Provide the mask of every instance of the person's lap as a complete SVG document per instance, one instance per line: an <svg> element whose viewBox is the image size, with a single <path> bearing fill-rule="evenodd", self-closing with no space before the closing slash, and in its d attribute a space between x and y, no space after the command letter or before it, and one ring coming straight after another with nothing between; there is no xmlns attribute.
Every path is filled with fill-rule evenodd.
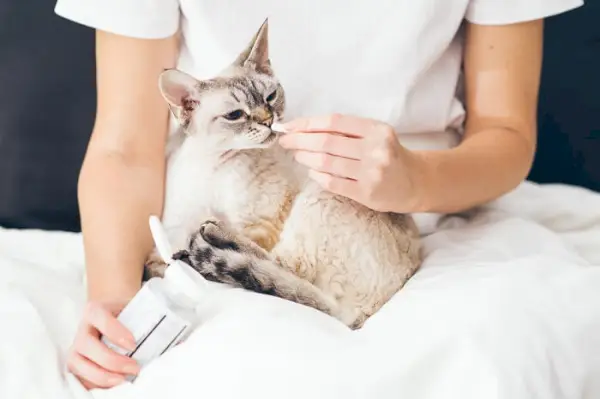
<svg viewBox="0 0 600 399"><path fill-rule="evenodd" d="M410 370L407 376L415 376L415 365L424 367L423 372L435 373L443 365L449 366L440 371L446 379L452 374L456 383L465 378L465 371L471 374L468 379L472 385L477 378L496 384L506 397L535 391L539 397L556 398L556 384L580 389L583 376L580 372L588 367L599 367L600 356L588 351L591 340L600 341L600 318L600 268L593 267L556 234L537 223L494 209L478 213L469 220L459 218L449 219L441 230L424 239L426 260L422 268L397 296L367 322L363 331L388 359L396 358L396 368ZM388 345L396 340L399 345ZM553 379L552 387L547 382Z"/></svg>
<svg viewBox="0 0 600 399"><path fill-rule="evenodd" d="M449 385L439 384L438 389L449 389L459 395L499 392L517 395L548 390L548 398L558 397L554 385L548 383L551 376L567 387L580 387L577 371L592 367L593 362L580 339L600 335L600 325L591 325L600 315L600 304L596 288L600 283L600 269L591 268L553 232L532 221L495 210L481 212L471 219L450 219L435 233L424 238L426 260L422 268L396 296L368 321L360 331L351 332L329 318L298 305L235 290L224 292L223 301L207 306L208 317L186 344L161 360L145 376L141 376L135 391L146 392L153 384L152 380L169 368L180 385L195 386L185 369L193 369L209 379L201 387L212 394L227 375L234 374L249 386L257 387L273 378L278 378L277 386L296 387L296 394L306 394L321 383L321 389L365 389L379 397L402 393L417 397L432 390L432 381L454 381ZM299 385L298 378L308 382ZM594 300L598 305L586 306Z"/></svg>
<svg viewBox="0 0 600 399"><path fill-rule="evenodd" d="M591 369L600 365L600 355L592 349L600 347L600 297L600 268L591 267L559 235L521 214L496 208L469 219L451 218L438 231L424 239L426 262L414 278L359 331L351 332L331 318L311 309L285 301L238 290L225 290L213 297L207 295L203 320L188 342L166 354L142 374L134 386L123 386L118 389L153 397L180 392L210 393L214 398L232 397L268 384L274 389L294 390L288 397L300 397L326 391L336 393L362 389L376 397L434 397L432 389L446 390L440 396L480 397L495 387L516 397L533 389L548 393L546 399L558 398L556 384L561 384L561 390L580 389ZM52 292L36 290L34 281L47 281L44 272L55 277L65 276L65 285L78 294L56 293L55 301L70 305L69 330L76 324L72 308L79 301L83 269L80 238L76 236L27 231L3 232L1 249L5 275L14 282L13 290L24 288L22 300L29 298L30 321L24 313L13 324L14 331L32 325L35 317L40 327L59 331L54 320L64 312L37 305ZM512 205L541 207L549 197L532 199L526 192L529 203L521 202ZM545 223L561 211L554 200ZM26 351L42 347L23 342L16 346ZM226 387L233 379L246 388ZM62 337L55 344L62 348L69 337ZM570 223L583 225L588 215L582 210L583 220ZM564 202L572 205L573 200L567 196ZM584 206L582 199L573 208Z"/></svg>

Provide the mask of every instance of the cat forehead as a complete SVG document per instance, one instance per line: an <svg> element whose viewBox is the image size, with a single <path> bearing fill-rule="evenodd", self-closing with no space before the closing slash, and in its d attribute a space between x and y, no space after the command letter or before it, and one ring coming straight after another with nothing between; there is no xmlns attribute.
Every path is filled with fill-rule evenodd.
<svg viewBox="0 0 600 399"><path fill-rule="evenodd" d="M277 84L276 79L267 75L261 74L242 74L244 75L223 76L219 76L204 82L206 88L221 89L237 89L241 90L243 89L261 91L270 89Z"/></svg>
<svg viewBox="0 0 600 399"><path fill-rule="evenodd" d="M256 75L245 76L219 77L203 82L202 87L204 93L208 94L229 95L239 102L254 103L262 103L265 96L270 94L277 86L277 81L269 76L256 74Z"/></svg>

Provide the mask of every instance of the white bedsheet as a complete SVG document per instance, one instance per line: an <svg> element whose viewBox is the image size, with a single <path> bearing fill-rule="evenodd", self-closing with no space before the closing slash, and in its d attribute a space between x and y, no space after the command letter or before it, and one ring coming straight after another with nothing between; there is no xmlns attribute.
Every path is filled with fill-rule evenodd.
<svg viewBox="0 0 600 399"><path fill-rule="evenodd" d="M600 196L579 188L558 185L542 186L527 183L493 205L490 210L472 219L452 218L443 229L425 239L427 258L423 268L390 303L368 321L361 331L351 332L332 319L313 310L284 300L231 289L221 291L209 299L202 314L203 322L187 342L175 348L144 370L134 385L127 383L110 390L85 391L64 369L64 353L76 328L84 294L81 240L79 234L0 230L0 398L101 398L110 399L133 398L331 398L490 399L495 398L600 399Z"/></svg>

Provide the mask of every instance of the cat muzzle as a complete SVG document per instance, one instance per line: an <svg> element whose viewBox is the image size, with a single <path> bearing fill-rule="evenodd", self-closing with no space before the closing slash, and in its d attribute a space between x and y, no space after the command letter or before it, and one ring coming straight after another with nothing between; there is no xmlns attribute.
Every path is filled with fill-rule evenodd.
<svg viewBox="0 0 600 399"><path fill-rule="evenodd" d="M272 112L268 109L265 107L260 107L255 110L252 115L252 119L256 121L256 122L270 127L272 124L274 120L274 116Z"/></svg>
<svg viewBox="0 0 600 399"><path fill-rule="evenodd" d="M268 146L274 143L278 137L278 136L277 132L273 131L262 141L262 143L260 144Z"/></svg>

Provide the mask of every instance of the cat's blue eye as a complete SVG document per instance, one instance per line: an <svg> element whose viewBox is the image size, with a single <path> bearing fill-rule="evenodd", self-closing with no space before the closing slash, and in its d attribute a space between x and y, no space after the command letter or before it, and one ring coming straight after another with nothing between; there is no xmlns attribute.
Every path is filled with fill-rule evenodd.
<svg viewBox="0 0 600 399"><path fill-rule="evenodd" d="M223 117L228 120L233 121L241 119L245 114L244 111L240 110L236 110L224 115Z"/></svg>
<svg viewBox="0 0 600 399"><path fill-rule="evenodd" d="M275 99L276 95L277 92L275 91L271 93L266 99L267 102L271 102Z"/></svg>

